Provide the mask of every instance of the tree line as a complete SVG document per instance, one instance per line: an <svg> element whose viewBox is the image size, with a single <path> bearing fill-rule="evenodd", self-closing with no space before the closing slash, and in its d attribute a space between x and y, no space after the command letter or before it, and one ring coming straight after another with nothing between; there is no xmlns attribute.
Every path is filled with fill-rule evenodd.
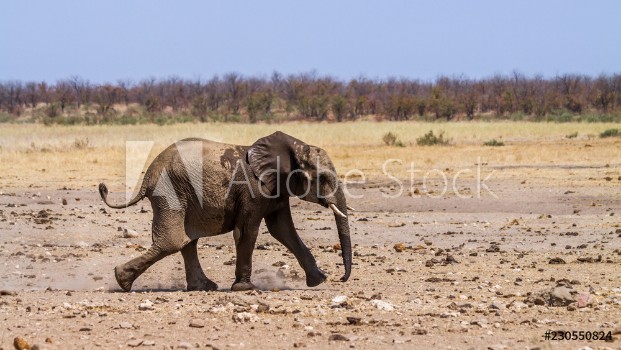
<svg viewBox="0 0 621 350"><path fill-rule="evenodd" d="M5 114L4 120L26 116L33 120L41 119L52 122L69 118L77 122L103 123L116 121L161 120L173 119L179 116L204 122L210 120L257 122L263 120L331 120L338 121L355 120L368 116L389 120L444 120L486 118L519 118L529 120L546 120L546 117L563 115L570 119L576 116L592 114L619 121L621 113L621 74L603 74L596 77L577 74L564 74L549 78L530 76L516 72L506 75L496 75L481 79L471 79L459 77L439 77L433 81L403 78L372 79L361 77L346 81L312 73L288 75L274 73L269 77L247 77L234 72L204 80L174 77L159 79L152 78L139 81L119 80L115 83L96 84L75 76L52 83L30 81L26 82L12 80L0 82L0 112Z"/></svg>

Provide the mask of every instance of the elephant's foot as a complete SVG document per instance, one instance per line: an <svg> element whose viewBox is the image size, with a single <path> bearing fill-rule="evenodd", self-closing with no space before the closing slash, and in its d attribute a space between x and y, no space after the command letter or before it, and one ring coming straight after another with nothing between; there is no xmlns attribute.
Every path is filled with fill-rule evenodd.
<svg viewBox="0 0 621 350"><path fill-rule="evenodd" d="M218 290L218 285L214 282L207 278L204 279L196 282L188 283L187 287L187 291L214 291Z"/></svg>
<svg viewBox="0 0 621 350"><path fill-rule="evenodd" d="M317 269L312 272L306 274L306 283L308 287L314 287L320 284L326 280L327 278L325 274L321 271L321 270Z"/></svg>
<svg viewBox="0 0 621 350"><path fill-rule="evenodd" d="M239 281L241 282L236 282L232 285L231 290L232 291L244 291L256 289L256 288L251 282L247 281Z"/></svg>
<svg viewBox="0 0 621 350"><path fill-rule="evenodd" d="M115 267L114 271L116 280L119 285L125 292L129 292L131 289L134 280L133 275L133 274L126 272L122 267L122 265Z"/></svg>

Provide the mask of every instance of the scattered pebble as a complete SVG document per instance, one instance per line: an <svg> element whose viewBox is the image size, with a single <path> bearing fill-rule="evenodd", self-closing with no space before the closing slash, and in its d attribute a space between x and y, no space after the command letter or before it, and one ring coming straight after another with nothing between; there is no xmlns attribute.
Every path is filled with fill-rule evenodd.
<svg viewBox="0 0 621 350"><path fill-rule="evenodd" d="M372 299L374 300L371 300L371 304L377 308L377 309L385 311L392 311L394 310L394 306L391 304L385 301L376 299Z"/></svg>
<svg viewBox="0 0 621 350"><path fill-rule="evenodd" d="M19 336L18 336L14 338L13 344L16 350L30 350L31 348L30 344L23 338Z"/></svg>
<svg viewBox="0 0 621 350"><path fill-rule="evenodd" d="M394 250L397 252L403 252L407 248L405 244L401 243L398 243L394 245Z"/></svg>
<svg viewBox="0 0 621 350"><path fill-rule="evenodd" d="M190 327L197 328L201 328L205 327L205 323L203 320L199 319L192 319L189 324Z"/></svg>
<svg viewBox="0 0 621 350"><path fill-rule="evenodd" d="M127 342L127 346L132 347L137 347L143 344L144 341L141 339L134 339Z"/></svg>
<svg viewBox="0 0 621 350"><path fill-rule="evenodd" d="M144 311L152 310L154 309L153 304L154 303L147 299L139 305L139 310Z"/></svg>
<svg viewBox="0 0 621 350"><path fill-rule="evenodd" d="M332 341L349 341L349 338L341 334L335 333L337 334L332 334L329 336L329 340Z"/></svg>
<svg viewBox="0 0 621 350"><path fill-rule="evenodd" d="M123 238L135 238L139 237L139 235L137 231L131 229L125 228L123 232Z"/></svg>
<svg viewBox="0 0 621 350"><path fill-rule="evenodd" d="M258 321L259 320L258 316L252 313L246 312L241 312L233 315L233 321L237 323L246 323L248 322L253 323Z"/></svg>

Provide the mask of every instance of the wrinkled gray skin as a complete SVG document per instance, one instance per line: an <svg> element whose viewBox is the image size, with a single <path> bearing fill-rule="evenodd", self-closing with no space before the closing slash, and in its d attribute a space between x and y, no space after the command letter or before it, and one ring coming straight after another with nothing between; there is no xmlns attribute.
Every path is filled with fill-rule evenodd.
<svg viewBox="0 0 621 350"><path fill-rule="evenodd" d="M171 254L181 251L184 261L188 290L215 290L219 287L206 276L200 264L197 252L197 240L202 237L218 235L233 231L236 248L236 261L235 280L231 288L234 292L255 288L251 282L252 256L261 221L265 220L269 233L293 253L306 274L306 284L311 287L319 285L327 278L318 267L314 257L299 237L293 222L289 202L290 195L286 185L287 177L292 194L304 200L328 207L333 204L347 216L347 206L342 186L335 176L334 166L324 150L306 144L280 131L258 140L251 146L241 146L224 144L202 139L186 139L169 147L156 157L146 172L139 193L128 204L112 205L106 199L108 191L103 182L99 186L99 192L105 203L112 208L124 208L135 204L145 197L150 200L153 210L152 236L153 244L144 254L115 268L115 277L123 290L129 291L134 281L154 263ZM352 256L348 219L334 213L342 251L345 273L341 280L345 281L350 277ZM181 155L189 144L196 150L197 141L202 147L202 169L195 160L192 166L185 166ZM196 190L196 181L191 180L202 179L202 204ZM161 181L164 172L171 181ZM269 170L276 169L278 163L281 174ZM272 194L275 198L265 197Z"/></svg>

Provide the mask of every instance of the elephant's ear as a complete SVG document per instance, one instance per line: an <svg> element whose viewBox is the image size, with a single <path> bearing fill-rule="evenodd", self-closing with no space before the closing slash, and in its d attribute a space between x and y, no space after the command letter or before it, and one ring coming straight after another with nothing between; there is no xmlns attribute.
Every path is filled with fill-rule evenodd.
<svg viewBox="0 0 621 350"><path fill-rule="evenodd" d="M307 144L287 134L278 131L270 135L257 140L248 150L246 154L246 158L254 174L261 182L268 193L273 194L276 192L278 181L277 173L279 173L281 178L286 177L292 171L300 168L301 158L306 158L311 149Z"/></svg>

